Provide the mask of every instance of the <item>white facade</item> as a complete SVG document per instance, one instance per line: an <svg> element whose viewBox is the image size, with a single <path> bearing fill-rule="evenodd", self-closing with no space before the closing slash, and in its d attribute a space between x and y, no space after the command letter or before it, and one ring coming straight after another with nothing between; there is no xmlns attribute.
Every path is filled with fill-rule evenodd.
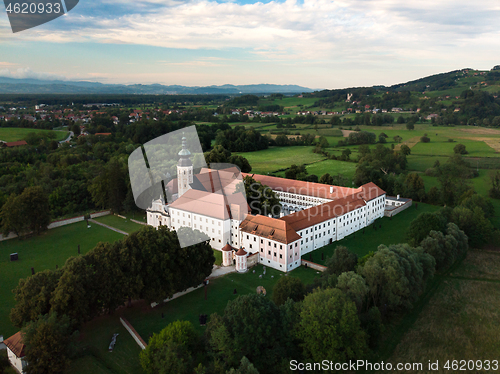
<svg viewBox="0 0 500 374"><path fill-rule="evenodd" d="M231 225L231 219L224 220L211 217L206 215L196 214L176 208L169 207L168 209L170 217L170 229L175 230L181 227L189 227L195 230L199 230L209 236L211 245L214 248L219 250L229 241L230 243Z"/></svg>
<svg viewBox="0 0 500 374"><path fill-rule="evenodd" d="M8 358L11 364L19 373L23 374L26 372L25 369L27 366L27 362L24 357L20 358L15 355L9 348L7 348Z"/></svg>
<svg viewBox="0 0 500 374"><path fill-rule="evenodd" d="M182 196L187 190L191 188L190 186L193 182L193 167L192 165L190 166L177 166L177 170L178 192L178 197Z"/></svg>
<svg viewBox="0 0 500 374"><path fill-rule="evenodd" d="M366 202L367 204L367 217L366 226L372 224L375 220L384 216L384 212L386 203L386 196L384 193L383 195Z"/></svg>
<svg viewBox="0 0 500 374"><path fill-rule="evenodd" d="M293 270L301 265L301 249L300 240L297 240L291 243L286 244L281 242L249 233L241 232L242 240L242 245L249 254L259 253L259 263L273 268L285 272Z"/></svg>

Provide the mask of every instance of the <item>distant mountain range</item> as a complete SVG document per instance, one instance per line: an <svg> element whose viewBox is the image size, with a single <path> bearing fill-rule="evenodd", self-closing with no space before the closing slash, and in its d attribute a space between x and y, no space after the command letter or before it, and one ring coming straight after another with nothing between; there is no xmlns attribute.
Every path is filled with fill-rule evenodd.
<svg viewBox="0 0 500 374"><path fill-rule="evenodd" d="M79 81L47 80L29 79L19 79L4 77L0 77L0 94L113 94L247 94L286 93L291 94L313 92L310 88L294 85L255 84L253 85L232 85L228 84L219 86L208 86L204 87L198 86L191 87L178 85L170 85L152 84L148 85L136 84L129 85L115 84L105 84L97 82Z"/></svg>

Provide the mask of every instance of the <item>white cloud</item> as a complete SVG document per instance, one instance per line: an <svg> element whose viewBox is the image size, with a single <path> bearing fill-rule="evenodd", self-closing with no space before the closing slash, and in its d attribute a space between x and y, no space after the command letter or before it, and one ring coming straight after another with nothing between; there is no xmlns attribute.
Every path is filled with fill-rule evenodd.
<svg viewBox="0 0 500 374"><path fill-rule="evenodd" d="M227 64L263 76L264 69L274 63L274 71L280 72L280 65L289 70L282 70L283 76L304 76L303 85L316 74L315 85L320 87L322 76L329 80L329 85L388 84L433 73L465 67L486 68L496 65L500 48L500 31L497 23L500 18L500 2L496 0L419 0L312 0L241 4L233 1L219 2L208 0L140 0L133 2L126 0L112 0L107 3L90 0L81 4L66 17L25 34L10 35L10 40L35 40L39 42L77 42L129 44L197 50L195 58L161 62L181 71L183 65L207 74ZM212 50L239 51L238 58L248 57L248 61L212 61L204 58ZM119 72L109 71L116 76Z"/></svg>
<svg viewBox="0 0 500 374"><path fill-rule="evenodd" d="M31 78L29 79L48 80L66 80L67 78L61 75L57 74L41 72L36 72L32 70L28 67L29 68L19 68L14 70L6 69L0 69L0 76L4 77L20 79L26 79ZM0 66L2 66L1 62Z"/></svg>
<svg viewBox="0 0 500 374"><path fill-rule="evenodd" d="M64 21L69 27L63 34L58 30L41 29L32 36L40 40L65 42L74 41L95 41L103 43L123 43L175 48L198 49L219 49L242 48L269 51L268 57L273 59L285 53L289 56L302 59L333 58L355 59L369 55L384 55L388 53L394 57L403 56L413 49L453 48L477 42L491 34L498 36L497 22L500 12L498 1L482 0L473 3L463 0L420 1L372 0L304 0L303 4L295 1L243 4L202 0L165 2L158 0L138 2L138 13L126 14L116 18L107 18L70 12ZM117 0L116 5L129 3Z"/></svg>

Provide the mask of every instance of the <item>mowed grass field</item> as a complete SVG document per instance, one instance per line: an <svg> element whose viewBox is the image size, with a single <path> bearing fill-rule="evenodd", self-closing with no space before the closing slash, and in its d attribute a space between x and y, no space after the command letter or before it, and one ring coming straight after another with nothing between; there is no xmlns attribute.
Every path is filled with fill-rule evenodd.
<svg viewBox="0 0 500 374"><path fill-rule="evenodd" d="M66 372L68 374L86 374L90 373L95 374L139 374L144 373L140 365L139 356L141 349L129 333L123 326L119 320L118 315L111 316L102 316L86 324L82 329L77 343L78 353L77 358L73 359L70 366ZM114 333L119 333L113 353L108 351L109 344Z"/></svg>
<svg viewBox="0 0 500 374"><path fill-rule="evenodd" d="M475 362L479 360L497 360L500 356L500 324L499 320L500 300L500 252L470 251L465 259L458 267L442 277L442 281L433 296L419 314L414 324L407 330L388 361L393 363L418 362L422 363L425 371L428 361L435 362L439 360L440 368L432 373L451 373L443 367L447 360L471 360ZM471 368L473 369L464 371L478 373L497 372ZM407 373L416 373L416 371L403 371Z"/></svg>
<svg viewBox="0 0 500 374"><path fill-rule="evenodd" d="M124 236L94 223L88 230L84 221L73 224L49 230L41 236L20 240L15 238L0 242L0 334L7 338L19 330L11 324L9 317L10 310L14 307L15 302L12 290L18 285L19 279L30 276L32 266L36 272L48 269L55 269L56 265L62 267L70 256L78 256L78 245L80 245L81 254L88 252L100 241L107 241L112 242L120 239ZM10 261L10 253L18 253L20 259L14 262Z"/></svg>
<svg viewBox="0 0 500 374"><path fill-rule="evenodd" d="M303 259L312 261L321 264L325 264L327 258L332 256L336 247L340 245L346 246L351 251L361 257L367 254L371 251L376 251L379 245L383 244L388 245L392 244L405 243L406 239L405 235L411 221L417 217L420 213L437 211L440 207L422 203L418 203L418 208L415 203L410 207L391 218L385 217L376 220L376 230L371 225L362 230L356 232L340 240L309 253L302 256Z"/></svg>
<svg viewBox="0 0 500 374"><path fill-rule="evenodd" d="M55 140L60 141L66 139L68 136L68 131L62 131L44 130L28 128L10 128L0 127L0 140L7 142L10 142L24 140L26 136L30 133L51 132L49 131L55 132L56 136Z"/></svg>
<svg viewBox="0 0 500 374"><path fill-rule="evenodd" d="M142 373L139 360L140 349L119 322L120 315L127 319L146 342L153 333L157 333L170 323L179 320L186 320L191 322L201 335L207 328L199 325L199 315L217 313L222 314L228 302L235 299L241 295L255 293L258 286L263 286L267 292L266 297L272 297L273 287L280 277L287 276L283 273L267 267L263 276L263 265L257 265L244 274L233 273L211 280L207 288L207 300L205 300L205 291L203 287L154 308L143 302L134 303L132 308L123 308L111 315L100 317L84 326L82 330L82 338L79 344L81 348L86 348L81 357L74 361L68 373L84 374L89 373ZM301 278L305 285L311 283L318 273L311 269L301 267L293 271L288 275ZM113 333L120 333L114 353L108 353L108 346Z"/></svg>
<svg viewBox="0 0 500 374"><path fill-rule="evenodd" d="M266 297L272 297L273 287L280 278L286 276L292 276L300 278L306 284L311 283L318 273L310 268L300 267L287 274L266 266L266 274L263 276L263 266L259 264L250 269L247 273L231 273L219 278L212 279L207 287L207 300L203 299L205 291L203 287L152 309L149 305L142 304L129 308L125 308L120 311L134 327L139 334L147 341L150 334L158 332L171 322L178 320L189 320L201 334L206 328L199 325L199 314L222 313L228 302L235 299L239 296L256 292L257 286L263 286L267 292Z"/></svg>
<svg viewBox="0 0 500 374"><path fill-rule="evenodd" d="M130 234L141 229L141 228L145 226L134 222L129 219L124 219L120 217L113 215L107 215L100 217L94 219L94 220L118 229L122 231L126 232Z"/></svg>

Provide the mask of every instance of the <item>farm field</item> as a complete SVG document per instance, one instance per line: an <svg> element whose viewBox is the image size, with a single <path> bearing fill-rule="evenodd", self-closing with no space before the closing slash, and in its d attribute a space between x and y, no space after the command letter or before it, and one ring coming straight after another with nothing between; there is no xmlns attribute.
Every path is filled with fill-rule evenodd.
<svg viewBox="0 0 500 374"><path fill-rule="evenodd" d="M324 159L323 155L312 153L312 146L293 146L289 147L272 147L266 150L252 152L236 153L246 158L252 167L251 173L262 174L267 174L277 170L287 168L294 164L300 165L306 163L310 163Z"/></svg>
<svg viewBox="0 0 500 374"><path fill-rule="evenodd" d="M447 360L490 360L497 359L500 353L500 344L497 337L500 333L500 326L498 322L498 311L500 307L500 291L498 274L500 274L500 253L483 251L469 251L468 255L457 268L442 276L442 280L433 296L418 314L418 318L407 330L388 361L393 362L420 362L425 365L428 361L435 362L439 360L441 370L432 372L441 373L449 372L442 367ZM479 370L469 370L466 372L488 372Z"/></svg>
<svg viewBox="0 0 500 374"><path fill-rule="evenodd" d="M453 148L458 144L462 144L466 146L467 153L467 157L499 157L500 153L496 153L495 149L492 148L483 141L478 141L466 139L457 139L453 142L449 142L441 137L430 136L431 140L429 143L423 143L419 142L411 148L412 155L422 155L445 156L453 156L454 154Z"/></svg>
<svg viewBox="0 0 500 374"><path fill-rule="evenodd" d="M79 243L82 255L86 253L100 241L106 241L113 242L122 238L124 236L113 231L97 225L93 225L88 230L84 221L49 230L40 237L33 237L21 240L15 238L0 242L0 301L0 334L7 338L19 330L10 323L9 315L10 311L15 304L14 296L11 290L16 287L20 278L31 276L31 266L36 272L48 269L55 269L57 264L61 268L69 257L78 255L77 247ZM15 262L10 262L10 253L19 253L19 260Z"/></svg>
<svg viewBox="0 0 500 374"><path fill-rule="evenodd" d="M54 132L56 135L55 141L60 141L66 139L68 136L68 131L62 131L44 130L28 128L12 128L0 127L0 140L7 142L19 141L24 139L29 133L50 132L50 131Z"/></svg>
<svg viewBox="0 0 500 374"><path fill-rule="evenodd" d="M328 173L333 176L339 174L341 174L351 180L354 178L356 164L351 162L332 160L328 160L319 161L306 166L306 169L309 175L317 175L319 179L323 174ZM281 171L276 173L273 173L273 175L285 178L285 171ZM351 187L351 185L348 186Z"/></svg>
<svg viewBox="0 0 500 374"><path fill-rule="evenodd" d="M489 170L479 169L479 176L475 178L468 180L474 188L477 193L484 196L488 196L488 192L491 187L490 175L496 172L496 170ZM500 228L500 200L496 199L490 199L495 209L495 216L491 219L493 224L495 228ZM434 186L439 188L438 178L421 174L421 176L424 181L426 191L427 191Z"/></svg>

